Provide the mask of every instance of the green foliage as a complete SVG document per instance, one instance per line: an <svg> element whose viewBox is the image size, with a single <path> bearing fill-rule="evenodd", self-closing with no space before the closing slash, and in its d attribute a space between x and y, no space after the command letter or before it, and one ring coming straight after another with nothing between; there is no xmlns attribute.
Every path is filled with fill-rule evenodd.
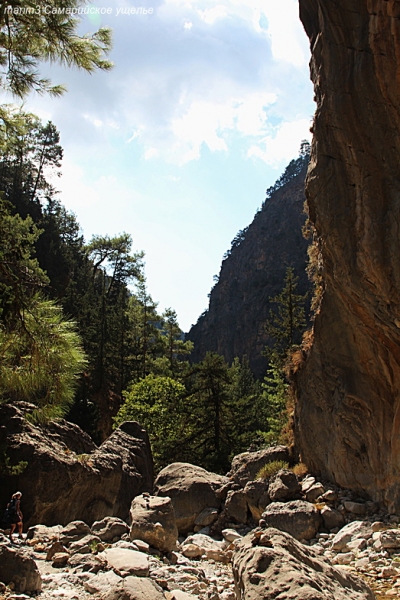
<svg viewBox="0 0 400 600"><path fill-rule="evenodd" d="M22 219L19 215L10 215L10 205L0 197L0 317L5 327L13 327L20 317L21 312L30 302L34 294L47 283L48 279L40 268L36 259L32 257L34 244L40 234L39 230L33 223L31 218Z"/></svg>
<svg viewBox="0 0 400 600"><path fill-rule="evenodd" d="M4 0L0 6L0 63L2 70L1 86L21 98L33 90L40 93L47 92L56 96L66 91L63 86L51 84L50 80L41 77L37 70L41 61L57 62L68 67L77 67L91 73L96 69L109 70L113 64L104 58L111 48L111 33L109 29L101 28L92 35L78 36L77 31L80 21L78 10L87 4L86 0L48 0L44 3L36 0Z"/></svg>
<svg viewBox="0 0 400 600"><path fill-rule="evenodd" d="M30 303L20 314L20 319L12 330L0 326L0 397L3 401L23 399L35 403L38 408L31 417L34 420L44 421L63 416L73 400L74 392L79 375L87 363L80 343L80 339L72 322L65 320L61 308L51 301L35 296Z"/></svg>
<svg viewBox="0 0 400 600"><path fill-rule="evenodd" d="M264 204L270 199L273 194L301 173L305 175L309 163L311 148L309 142L306 140L302 140L300 147L299 156L297 159L293 159L286 168L284 172L275 183L274 185L268 188L266 192L267 196Z"/></svg>
<svg viewBox="0 0 400 600"><path fill-rule="evenodd" d="M7 453L7 447L2 445L0 448L0 476L14 476L22 474L28 466L28 461L20 461L18 464L14 465L11 464L10 458Z"/></svg>
<svg viewBox="0 0 400 600"><path fill-rule="evenodd" d="M273 342L272 348L266 348L265 355L268 356L275 355L275 361L279 359L282 362L286 359L288 351L297 343L301 342L301 335L306 326L305 311L305 305L306 295L304 296L297 294L298 278L294 275L294 271L292 267L287 267L286 272L283 289L277 296L270 298L270 302L276 304L275 310L270 310L270 317L266 325L266 331Z"/></svg>
<svg viewBox="0 0 400 600"><path fill-rule="evenodd" d="M138 421L148 432L152 448L153 456L157 468L161 468L170 462L172 457L176 457L176 446L186 434L184 430L185 422L185 401L186 391L183 384L169 377L150 374L140 381L131 385L124 394L125 402L120 409L114 421L116 426L125 421Z"/></svg>
<svg viewBox="0 0 400 600"><path fill-rule="evenodd" d="M270 318L266 325L266 330L272 343L263 351L270 363L263 383L264 397L267 412L266 427L267 433L261 434L265 444L272 445L286 441L282 438L282 433L288 422L288 394L289 388L285 373L285 365L289 355L300 341L306 326L305 311L305 303L306 297L296 293L298 283L298 279L294 274L293 267L287 267L283 290L277 296L270 298L270 302L276 304L275 310L270 310Z"/></svg>

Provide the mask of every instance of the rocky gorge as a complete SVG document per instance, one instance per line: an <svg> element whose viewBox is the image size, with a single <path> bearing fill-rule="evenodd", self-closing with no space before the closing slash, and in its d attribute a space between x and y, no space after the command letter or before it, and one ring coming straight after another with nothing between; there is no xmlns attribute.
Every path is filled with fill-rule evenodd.
<svg viewBox="0 0 400 600"><path fill-rule="evenodd" d="M60 484L61 498L55 502L57 483L49 486L55 441L33 424L22 425L26 403L19 407L2 406L5 427L14 462L30 453L38 482L33 482L23 473L2 478L13 489L17 487L23 492L23 510L29 515L27 533L10 543L5 530L0 532L0 596L9 600L37 597L46 600L53 598L112 600L204 600L303 599L311 600L334 599L365 600L396 597L400 591L400 518L366 497L310 475L304 465L294 465L289 447L278 446L240 454L233 459L229 473L220 475L187 463L175 463L167 466L153 479L151 453L137 440L146 438L137 423L125 423L101 446L85 454L84 466L89 478L96 477L100 483L84 488L75 463L82 463L80 455L66 445L67 439L78 451L77 438L79 431L61 420L57 425L57 435L62 436L69 460L56 463L59 481L69 480L69 490ZM119 471L124 473L126 492L123 497L116 483L122 480L109 477L108 467L115 464L118 450L120 459ZM140 481L139 472L149 491L131 486L133 481ZM97 500L100 493L102 498L120 498L107 506ZM66 511L66 494L76 506ZM148 474L143 466L143 456L148 456ZM40 502L36 499L37 489L41 494ZM267 466L269 475L261 475ZM79 510L87 516L79 519ZM118 445L111 445L117 435Z"/></svg>

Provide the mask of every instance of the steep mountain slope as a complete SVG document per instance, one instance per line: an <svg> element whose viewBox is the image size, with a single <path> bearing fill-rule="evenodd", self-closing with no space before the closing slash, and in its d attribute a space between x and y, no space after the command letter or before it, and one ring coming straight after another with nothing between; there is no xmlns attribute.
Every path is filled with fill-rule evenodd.
<svg viewBox="0 0 400 600"><path fill-rule="evenodd" d="M296 439L303 459L311 469L337 481L340 485L369 493L374 499L385 502L392 511L400 510L400 174L400 1L387 0L300 0L300 15L311 43L312 56L311 71L317 102L312 153L306 191L311 219L315 227L323 268L322 273L324 288L320 310L315 321L313 342L308 351L308 356L295 375L298 399L296 411Z"/></svg>
<svg viewBox="0 0 400 600"><path fill-rule="evenodd" d="M208 311L200 317L196 325L192 327L186 338L194 342L193 361L200 361L207 351L214 351L223 355L227 361L232 361L235 356L247 355L252 369L258 377L265 374L266 360L261 354L267 340L264 328L271 306L268 299L280 292L283 287L286 267L292 265L299 278L299 292L304 294L310 286L305 270L307 255L307 242L302 235L302 228L306 218L303 211L304 199L304 182L307 160L301 172L271 195L244 234L239 244L233 246L230 254L222 263L219 280L211 291Z"/></svg>

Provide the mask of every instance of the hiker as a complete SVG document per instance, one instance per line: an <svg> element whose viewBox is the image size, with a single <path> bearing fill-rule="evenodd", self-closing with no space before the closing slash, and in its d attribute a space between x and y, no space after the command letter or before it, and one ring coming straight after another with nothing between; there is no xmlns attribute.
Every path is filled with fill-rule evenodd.
<svg viewBox="0 0 400 600"><path fill-rule="evenodd" d="M16 526L18 526L18 530L19 536L22 540L23 516L20 507L20 501L22 496L22 492L17 492L12 495L12 497L7 507L7 511L9 516L10 522L10 532L9 537L11 542L13 542L12 536L15 530Z"/></svg>

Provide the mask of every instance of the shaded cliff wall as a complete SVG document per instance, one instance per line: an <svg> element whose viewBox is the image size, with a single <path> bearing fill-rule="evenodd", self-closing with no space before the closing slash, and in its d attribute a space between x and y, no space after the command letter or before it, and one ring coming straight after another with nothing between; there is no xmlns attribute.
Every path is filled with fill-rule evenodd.
<svg viewBox="0 0 400 600"><path fill-rule="evenodd" d="M246 354L253 372L259 377L265 375L267 361L261 354L267 342L265 323L269 316L270 305L269 298L279 293L284 285L284 279L287 266L293 266L295 273L299 278L298 292L304 294L311 287L305 272L308 242L302 237L302 230L306 217L304 213L304 182L305 170L272 194L247 230L243 240L222 263L219 280L211 292L208 310L191 329L186 338L194 341L194 351L190 359L197 362L203 359L207 351L219 352L229 363L237 356L241 357Z"/></svg>
<svg viewBox="0 0 400 600"><path fill-rule="evenodd" d="M323 261L324 293L314 328L314 339L305 363L294 376L298 399L296 409L296 440L304 461L313 469L345 486L365 491L377 500L385 502L391 510L400 510L400 167L400 2L391 0L300 0L300 16L310 40L312 53L311 72L317 103L311 160L307 180L306 193L311 220L314 224Z"/></svg>

